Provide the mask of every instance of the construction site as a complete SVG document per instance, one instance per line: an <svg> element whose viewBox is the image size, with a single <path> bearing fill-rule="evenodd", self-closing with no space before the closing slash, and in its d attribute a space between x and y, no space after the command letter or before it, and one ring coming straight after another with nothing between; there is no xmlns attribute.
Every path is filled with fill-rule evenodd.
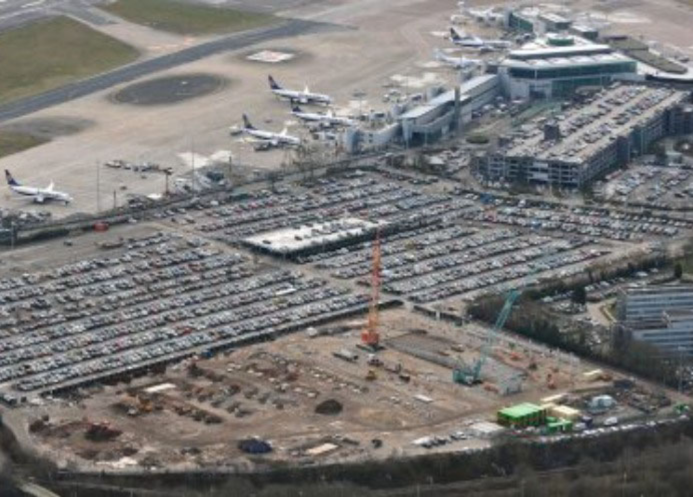
<svg viewBox="0 0 693 497"><path fill-rule="evenodd" d="M609 287L609 269L632 264L632 274L617 285L640 284L662 276L634 264L664 254L693 236L693 220L683 211L603 205L568 191L594 178L557 170L558 181L548 181L549 152L600 158L600 175L611 169L616 137L603 131L614 123L630 134L619 138L619 160L640 157L671 121L691 126L690 93L602 78L591 103L564 100L534 106L544 85L532 79L556 79L550 91L573 88L551 64L582 67L584 56L549 63L547 54L611 50L570 36L553 36L523 55L524 42L541 36L509 26L513 12L477 1L472 9L443 0L406 0L397 4L369 0L354 2L266 2L268 10L282 4L287 22L233 38L172 35L91 9L109 22L96 28L133 44L144 57L98 87L85 80L49 105L34 101L4 111L10 131L42 129L47 141L6 160L9 187L1 203L0 312L0 420L25 451L55 463L59 474L104 475L268 474L274 469L399 460L432 453L475 454L511 438L541 444L652 428L688 417L690 400L678 390L634 376L632 370L586 359L612 346L611 331L571 315L554 322L530 312L552 304L585 312L586 303L576 304L567 284L588 275L585 298ZM557 345L583 320L582 357L510 332L512 317L521 311L548 322L554 336L526 333ZM519 152L544 186L562 187L546 197L508 188ZM677 44L685 42L688 26L671 5L663 33L630 17L620 23ZM604 195L626 195L643 182L621 173L603 187ZM682 199L689 173L660 168ZM483 177L483 152L497 143L513 152L486 162L492 173ZM500 303L489 319L471 313L476 302L494 297ZM662 17L663 5L643 3L643 16ZM631 121L653 129L651 135L630 136ZM596 67L622 59L620 54L599 54ZM558 282L565 285L559 293L528 296ZM508 71L504 91L498 71L506 60ZM638 137L638 155L623 148ZM564 22L542 15L545 24Z"/></svg>
<svg viewBox="0 0 693 497"><path fill-rule="evenodd" d="M359 335L365 321L350 321L313 329L210 358L193 357L173 366L136 378L84 388L31 408L30 434L39 449L64 467L119 470L158 469L181 471L205 467L227 467L251 470L273 461L316 464L413 455L432 450L472 450L488 446L503 429L494 422L497 409L524 399L537 401L556 392L593 391L610 386L609 377L589 378L580 362L520 341L504 340L494 347L481 374L487 380L474 387L454 383L453 371L460 359L476 360L479 344L484 342L484 329L463 329L396 309L380 315L381 349L376 355L367 351ZM522 391L509 396L499 391L508 373L521 376Z"/></svg>
<svg viewBox="0 0 693 497"><path fill-rule="evenodd" d="M480 451L500 436L531 433L539 436L570 432L590 437L619 420L616 429L632 429L658 416L671 417L681 400L676 394L636 381L565 352L501 331L524 289L556 274L569 274L611 259L614 248L628 245L605 237L560 239L521 228L496 228L493 223L469 222L464 215L482 205L481 200L442 185L413 187L401 178L382 182L384 172L372 169L246 193L199 199L187 207L158 211L151 220L111 228L102 224L82 234L15 249L2 265L0 312L3 320L0 396L8 407L2 418L30 448L64 468L88 471L185 471L203 468L225 471L256 471L274 463L302 465L413 456L433 451ZM505 304L491 327L472 321L453 309L481 291L505 295ZM501 418L501 410L531 403L532 418Z"/></svg>

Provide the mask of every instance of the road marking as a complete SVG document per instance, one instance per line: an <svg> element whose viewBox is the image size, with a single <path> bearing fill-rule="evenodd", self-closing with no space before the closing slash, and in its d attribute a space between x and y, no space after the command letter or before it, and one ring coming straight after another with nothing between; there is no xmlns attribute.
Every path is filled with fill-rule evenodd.
<svg viewBox="0 0 693 497"><path fill-rule="evenodd" d="M32 11L15 11L1 16L0 15L0 20L10 19L10 18L27 14L29 12L34 12Z"/></svg>
<svg viewBox="0 0 693 497"><path fill-rule="evenodd" d="M45 3L45 0L37 0L26 4L24 4L20 7L23 9L28 9L41 6Z"/></svg>

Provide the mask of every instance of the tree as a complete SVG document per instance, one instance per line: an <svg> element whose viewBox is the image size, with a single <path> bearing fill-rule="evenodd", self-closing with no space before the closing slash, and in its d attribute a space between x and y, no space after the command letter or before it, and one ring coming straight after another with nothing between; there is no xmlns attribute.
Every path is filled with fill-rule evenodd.
<svg viewBox="0 0 693 497"><path fill-rule="evenodd" d="M674 277L677 279L681 279L681 278L683 274L683 268L681 263L676 263L674 267Z"/></svg>
<svg viewBox="0 0 693 497"><path fill-rule="evenodd" d="M276 183L281 179L281 175L278 171L274 170L270 170L267 174L267 180L270 186L271 191L276 193Z"/></svg>
<svg viewBox="0 0 693 497"><path fill-rule="evenodd" d="M632 262L628 262L627 269L627 275L632 277L633 276L634 276L637 270L635 266Z"/></svg>
<svg viewBox="0 0 693 497"><path fill-rule="evenodd" d="M478 133L474 134L468 135L466 139L468 143L478 145L483 145L488 144L490 140L488 136L485 135L480 133Z"/></svg>
<svg viewBox="0 0 693 497"><path fill-rule="evenodd" d="M667 152L666 148L662 142L657 142L651 146L651 151L656 157L659 161L665 161L667 156Z"/></svg>
<svg viewBox="0 0 693 497"><path fill-rule="evenodd" d="M579 286L573 290L572 295L572 301L576 303L576 304L585 305L587 301L587 294L584 286Z"/></svg>

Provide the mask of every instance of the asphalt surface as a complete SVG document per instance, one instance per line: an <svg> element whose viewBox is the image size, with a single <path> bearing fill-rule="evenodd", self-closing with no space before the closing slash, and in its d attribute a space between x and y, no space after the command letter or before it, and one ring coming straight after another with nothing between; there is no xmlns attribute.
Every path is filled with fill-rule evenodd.
<svg viewBox="0 0 693 497"><path fill-rule="evenodd" d="M158 105L167 105L210 94L224 87L228 80L224 78L209 74L188 74L150 79L129 85L116 93L113 98L118 103L143 106Z"/></svg>
<svg viewBox="0 0 693 497"><path fill-rule="evenodd" d="M272 13L281 12L290 9L294 9L322 1L320 0L182 0L189 3L205 4L220 7L235 8L245 10Z"/></svg>
<svg viewBox="0 0 693 497"><path fill-rule="evenodd" d="M338 28L336 25L297 19L292 19L277 25L232 35L156 58L134 63L100 75L64 86L47 92L0 106L0 122L22 117L47 108L73 100L146 76L228 51L237 50L256 44L276 39L301 35Z"/></svg>

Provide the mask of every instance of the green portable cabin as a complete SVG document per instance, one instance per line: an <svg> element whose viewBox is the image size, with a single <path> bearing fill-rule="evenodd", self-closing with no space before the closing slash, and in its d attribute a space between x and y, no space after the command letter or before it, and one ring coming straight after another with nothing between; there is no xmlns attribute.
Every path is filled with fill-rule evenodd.
<svg viewBox="0 0 693 497"><path fill-rule="evenodd" d="M549 434L557 433L561 433L568 432L572 431L573 427L572 421L566 419L560 418L553 418L549 417L547 420L547 430Z"/></svg>
<svg viewBox="0 0 693 497"><path fill-rule="evenodd" d="M497 414L497 421L500 425L520 428L544 425L546 422L547 412L545 408L531 403L523 403L502 409Z"/></svg>

